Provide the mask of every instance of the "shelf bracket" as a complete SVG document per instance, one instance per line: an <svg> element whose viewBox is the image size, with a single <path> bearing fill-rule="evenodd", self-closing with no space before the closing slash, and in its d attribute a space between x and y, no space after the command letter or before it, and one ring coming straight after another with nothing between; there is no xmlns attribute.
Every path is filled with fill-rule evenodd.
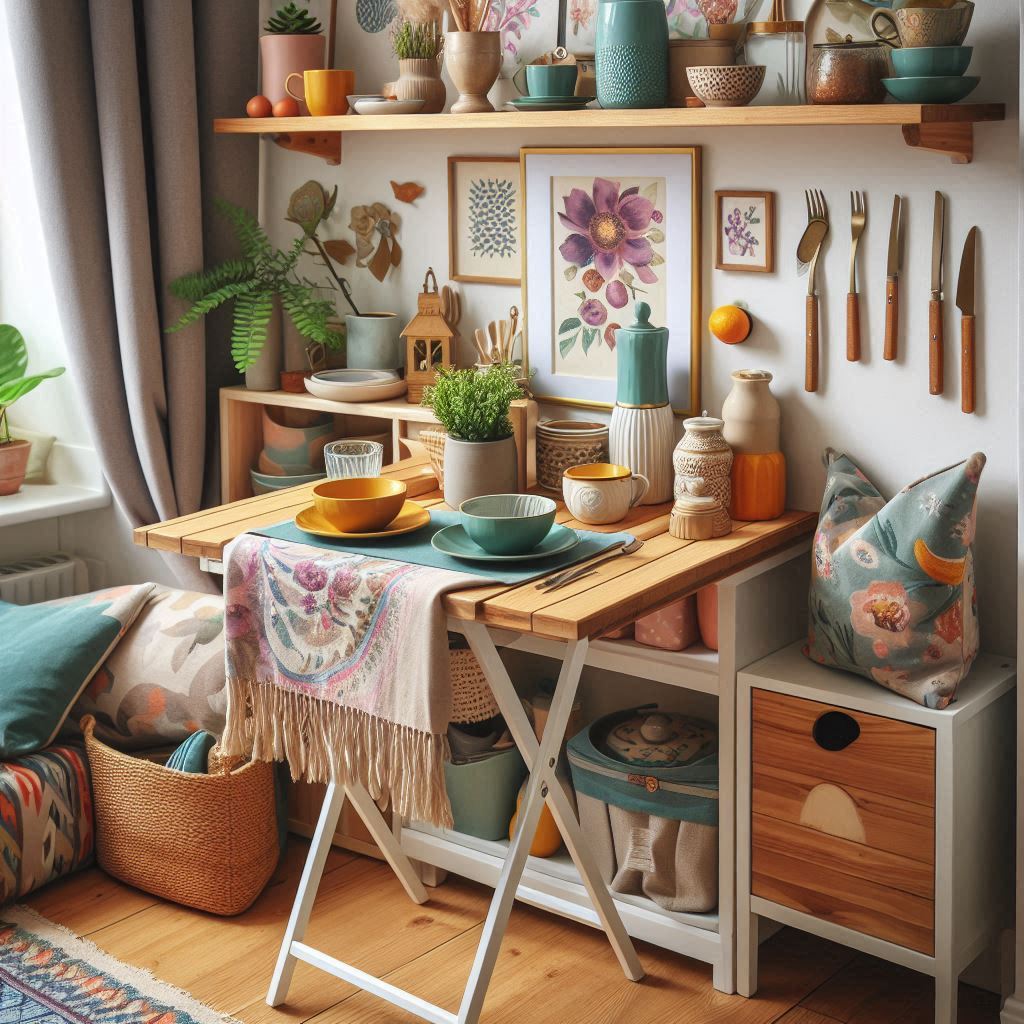
<svg viewBox="0 0 1024 1024"><path fill-rule="evenodd" d="M949 155L954 164L970 164L973 158L973 122L925 122L920 124L909 124L901 126L906 145L913 147Z"/></svg>
<svg viewBox="0 0 1024 1024"><path fill-rule="evenodd" d="M275 143L282 148L322 158L330 165L339 165L341 161L342 143L341 132L297 132L278 134L274 136Z"/></svg>

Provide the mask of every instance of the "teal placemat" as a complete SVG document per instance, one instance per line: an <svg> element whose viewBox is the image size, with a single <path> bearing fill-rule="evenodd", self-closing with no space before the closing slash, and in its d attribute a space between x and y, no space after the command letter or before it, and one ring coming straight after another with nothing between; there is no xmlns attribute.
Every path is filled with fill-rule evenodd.
<svg viewBox="0 0 1024 1024"><path fill-rule="evenodd" d="M505 584L517 584L548 575L591 558L620 541L633 539L631 534L578 531L582 543L562 554L545 559L508 563L491 563L455 559L436 550L431 546L431 537L442 528L460 522L459 513L450 511L431 511L431 523L420 530L391 538L383 538L358 544L348 540L334 540L305 533L290 520L267 527L250 530L252 534L303 544L324 549L388 558L393 560L474 574Z"/></svg>

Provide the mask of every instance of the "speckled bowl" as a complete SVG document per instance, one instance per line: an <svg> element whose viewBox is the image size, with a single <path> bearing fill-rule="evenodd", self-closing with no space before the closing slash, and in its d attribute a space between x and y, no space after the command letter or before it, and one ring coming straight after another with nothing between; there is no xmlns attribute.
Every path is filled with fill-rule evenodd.
<svg viewBox="0 0 1024 1024"><path fill-rule="evenodd" d="M708 107L715 108L744 106L750 103L761 89L765 78L766 67L762 65L734 65L730 66L698 66L687 68L687 76L694 94Z"/></svg>

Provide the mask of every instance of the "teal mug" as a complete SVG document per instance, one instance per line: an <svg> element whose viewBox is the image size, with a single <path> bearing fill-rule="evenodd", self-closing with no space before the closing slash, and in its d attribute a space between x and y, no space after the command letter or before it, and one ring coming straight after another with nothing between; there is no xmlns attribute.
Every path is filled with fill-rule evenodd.
<svg viewBox="0 0 1024 1024"><path fill-rule="evenodd" d="M534 97L547 98L561 98L572 97L575 92L578 70L575 64L531 65L522 66L513 76L513 82L520 93ZM519 78L525 73L526 89Z"/></svg>

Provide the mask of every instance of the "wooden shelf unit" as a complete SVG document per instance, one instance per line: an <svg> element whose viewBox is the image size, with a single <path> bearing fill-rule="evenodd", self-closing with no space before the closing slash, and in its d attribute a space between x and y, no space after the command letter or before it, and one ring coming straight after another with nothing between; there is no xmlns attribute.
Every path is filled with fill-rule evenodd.
<svg viewBox="0 0 1024 1024"><path fill-rule="evenodd" d="M576 111L499 112L480 114L379 115L279 118L220 118L213 123L216 133L273 134L284 147L320 155L332 162L341 161L341 134L386 131L477 131L485 129L556 128L562 130L615 128L640 129L648 128L671 129L726 127L791 127L900 126L907 145L948 154L956 163L969 163L973 155L973 124L1005 119L1004 104L908 104L886 103L867 105L827 105L755 106L711 109L669 108L634 110L587 109Z"/></svg>

